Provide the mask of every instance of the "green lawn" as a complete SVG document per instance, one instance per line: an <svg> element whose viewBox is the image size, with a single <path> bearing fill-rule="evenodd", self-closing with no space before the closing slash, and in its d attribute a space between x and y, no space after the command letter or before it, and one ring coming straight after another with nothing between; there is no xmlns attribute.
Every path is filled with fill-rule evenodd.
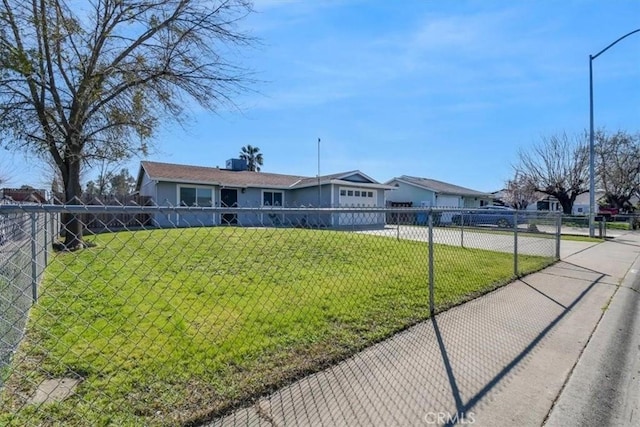
<svg viewBox="0 0 640 427"><path fill-rule="evenodd" d="M426 243L345 232L292 229L202 228L112 233L89 238L97 246L74 253L57 254L46 271L39 302L32 310L25 339L14 359L14 365L0 399L0 425L62 424L67 425L175 425L205 420L346 357L429 316ZM440 310L513 280L513 257L504 253L435 245L435 303ZM26 399L43 379L68 376L82 379L76 395L62 402L43 405L27 404ZM521 255L518 262L522 273L540 269L554 259Z"/></svg>
<svg viewBox="0 0 640 427"><path fill-rule="evenodd" d="M607 229L616 230L630 230L631 228L629 222L606 222L606 227Z"/></svg>

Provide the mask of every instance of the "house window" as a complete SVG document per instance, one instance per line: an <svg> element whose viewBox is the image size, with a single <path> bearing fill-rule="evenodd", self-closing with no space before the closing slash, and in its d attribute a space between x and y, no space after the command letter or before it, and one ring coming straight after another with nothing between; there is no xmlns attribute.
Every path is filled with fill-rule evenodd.
<svg viewBox="0 0 640 427"><path fill-rule="evenodd" d="M368 192L368 197L373 198L373 192L369 191L371 192Z"/></svg>
<svg viewBox="0 0 640 427"><path fill-rule="evenodd" d="M283 206L283 193L276 191L263 191L263 206Z"/></svg>
<svg viewBox="0 0 640 427"><path fill-rule="evenodd" d="M348 196L353 196L353 192L352 190L348 190L347 193Z"/></svg>
<svg viewBox="0 0 640 427"><path fill-rule="evenodd" d="M208 188L194 187L179 187L179 201L181 206L192 206L209 207L213 206L212 189Z"/></svg>
<svg viewBox="0 0 640 427"><path fill-rule="evenodd" d="M356 190L355 193L355 197L359 197L360 195L360 191Z"/></svg>
<svg viewBox="0 0 640 427"><path fill-rule="evenodd" d="M340 191L340 196L346 196L347 192L346 194L346 190L342 189Z"/></svg>

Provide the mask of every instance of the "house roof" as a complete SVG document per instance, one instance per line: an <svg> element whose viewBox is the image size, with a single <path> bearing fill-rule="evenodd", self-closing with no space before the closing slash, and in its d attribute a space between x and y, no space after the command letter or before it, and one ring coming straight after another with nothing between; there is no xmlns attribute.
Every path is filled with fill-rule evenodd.
<svg viewBox="0 0 640 427"><path fill-rule="evenodd" d="M2 199L9 199L15 202L43 203L47 201L45 194L45 190L34 189L30 188L22 188L18 189L10 188L4 188L0 190L0 194Z"/></svg>
<svg viewBox="0 0 640 427"><path fill-rule="evenodd" d="M328 184L359 185L359 186L389 189L395 188L378 182L372 178L358 170L353 170L351 171L321 176L319 177L309 177L302 179L291 187L294 188L302 188L312 186L317 186L319 180L321 185ZM351 181L347 178L357 175L365 181Z"/></svg>
<svg viewBox="0 0 640 427"><path fill-rule="evenodd" d="M574 205L589 205L590 203L590 192L588 191L586 192L581 194L577 196L574 202ZM603 198L605 194L605 190L597 190L595 191L595 195L596 205L599 200Z"/></svg>
<svg viewBox="0 0 640 427"><path fill-rule="evenodd" d="M387 182L386 184L396 181L404 182L405 183L441 194L447 194L465 196L488 197L492 197L490 193L485 193L448 183L432 179L402 175L404 176L394 178Z"/></svg>
<svg viewBox="0 0 640 427"><path fill-rule="evenodd" d="M361 172L356 170L317 177L310 177L248 171L235 171L227 169L146 161L142 161L138 179L137 188L140 189L143 169L151 180L199 184L228 186L233 187L249 187L295 189L318 185L319 180L321 184L338 183L353 184L386 188L388 187L379 183ZM343 181L343 179L354 175L359 175L369 182L359 182Z"/></svg>
<svg viewBox="0 0 640 427"><path fill-rule="evenodd" d="M551 196L545 193L539 192L534 192L532 199L533 202L544 201L558 201L554 196ZM507 192L507 189L503 189L490 193L495 199L503 201Z"/></svg>

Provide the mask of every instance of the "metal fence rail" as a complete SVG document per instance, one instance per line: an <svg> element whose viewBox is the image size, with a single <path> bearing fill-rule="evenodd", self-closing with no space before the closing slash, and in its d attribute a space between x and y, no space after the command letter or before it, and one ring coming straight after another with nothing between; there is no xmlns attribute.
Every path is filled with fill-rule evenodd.
<svg viewBox="0 0 640 427"><path fill-rule="evenodd" d="M201 208L142 206L85 206L23 205L0 207L0 313L0 425L110 425L257 424L267 422L266 413L253 420L243 408L264 401L281 407L286 424L311 424L321 422L311 414L301 415L286 405L310 393L320 412L337 386L348 388L364 408L365 418L352 419L348 407L332 408L334 423L364 424L383 409L357 361L380 359L381 367L394 358L393 343L403 340L409 328L417 328L439 313L501 286L522 275L543 268L559 258L559 214L501 213L499 218L480 217L468 210L340 208L336 209L283 208ZM85 232L86 250L51 252L60 231L57 220L65 212L81 216L83 222L101 233ZM390 372L381 386L393 390L401 379ZM435 356L416 368L425 372L442 362ZM304 393L296 381L304 377L317 383ZM411 400L416 391L397 389L398 399ZM380 419L401 422L386 412ZM288 403L282 401L283 392L291 395Z"/></svg>

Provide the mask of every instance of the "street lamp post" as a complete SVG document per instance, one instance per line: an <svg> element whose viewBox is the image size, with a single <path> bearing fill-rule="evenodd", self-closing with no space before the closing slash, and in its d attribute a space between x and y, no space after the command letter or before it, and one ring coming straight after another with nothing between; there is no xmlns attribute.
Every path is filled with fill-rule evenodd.
<svg viewBox="0 0 640 427"><path fill-rule="evenodd" d="M622 36L594 55L589 55L589 78L590 108L590 123L589 160L590 197L589 202L590 206L589 211L589 233L590 237L594 237L595 205L595 160L594 137L594 118L593 95L593 68L592 64L595 59L603 53L619 42L632 34L640 32L640 28L639 28Z"/></svg>

